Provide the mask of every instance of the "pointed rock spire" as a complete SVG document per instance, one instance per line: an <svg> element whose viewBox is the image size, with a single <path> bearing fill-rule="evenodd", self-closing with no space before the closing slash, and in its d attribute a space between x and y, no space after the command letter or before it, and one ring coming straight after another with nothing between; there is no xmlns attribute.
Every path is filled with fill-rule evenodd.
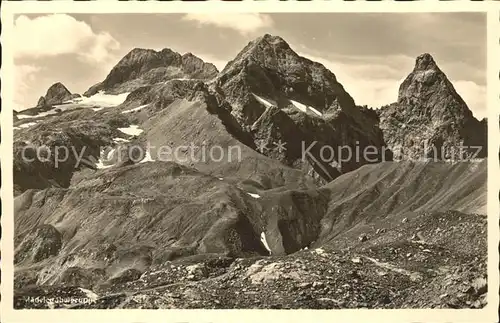
<svg viewBox="0 0 500 323"><path fill-rule="evenodd" d="M438 68L436 63L434 59L431 54L427 53L423 53L416 58L416 61L414 70L423 70L436 69Z"/></svg>
<svg viewBox="0 0 500 323"><path fill-rule="evenodd" d="M472 114L467 105L455 89L444 73L439 68L433 57L429 53L424 53L416 58L414 69L400 85L397 103L391 105L384 108L379 112L380 118L380 127L384 133L384 138L391 147L404 147L402 158L408 157L414 159L429 157L434 148L440 150L437 154L440 159L445 158L446 153L441 154L441 151L448 151L449 156L461 158L460 154L474 154L472 146L486 146L486 137L485 128ZM461 144L470 147L463 152L459 152ZM487 149L483 149L483 157Z"/></svg>
<svg viewBox="0 0 500 323"><path fill-rule="evenodd" d="M65 101L71 99L72 94L71 93L62 83L58 82L49 87L45 96L46 104L49 105L55 105L60 104Z"/></svg>
<svg viewBox="0 0 500 323"><path fill-rule="evenodd" d="M320 63L314 62L297 54L282 37L266 34L247 44L233 60L229 62L217 78L218 84L224 92L233 96L234 108L235 113L247 124L253 124L265 109L258 105L253 96L254 94L280 103L280 108L287 105L293 100L312 107L320 113L330 110L334 112L340 109L347 111L352 110L355 105L352 98L338 81L333 73Z"/></svg>

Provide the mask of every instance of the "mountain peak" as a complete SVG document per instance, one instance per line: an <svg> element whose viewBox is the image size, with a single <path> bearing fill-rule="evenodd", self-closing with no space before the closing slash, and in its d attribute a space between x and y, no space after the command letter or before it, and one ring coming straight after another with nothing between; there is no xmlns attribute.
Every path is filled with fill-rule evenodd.
<svg viewBox="0 0 500 323"><path fill-rule="evenodd" d="M52 84L49 88L47 92L47 95L49 92L56 91L63 91L69 93L71 92L60 82L55 82L57 83Z"/></svg>
<svg viewBox="0 0 500 323"><path fill-rule="evenodd" d="M258 43L263 41L274 45L282 43L285 43L286 45L286 41L282 38L279 36L275 36L267 33L262 36L256 39Z"/></svg>
<svg viewBox="0 0 500 323"><path fill-rule="evenodd" d="M83 94L87 96L92 95L102 90L115 94L130 92L142 86L154 84L168 80L180 78L185 79L201 79L205 80L210 79L216 76L218 71L214 65L206 62L191 53L187 53L182 55L169 48L164 48L160 50L138 48L134 48L127 54L115 65L106 78L106 79L90 88Z"/></svg>
<svg viewBox="0 0 500 323"><path fill-rule="evenodd" d="M142 47L137 47L130 50L128 54L136 53L149 52L154 52L156 51L152 49L140 48Z"/></svg>
<svg viewBox="0 0 500 323"><path fill-rule="evenodd" d="M457 95L452 85L448 80L445 74L440 70L431 54L427 53L423 53L416 58L414 68L400 86L399 91L398 102L401 103L409 101L415 101L416 99L431 96L439 96L451 94L456 97Z"/></svg>
<svg viewBox="0 0 500 323"><path fill-rule="evenodd" d="M158 53L156 51L152 49L138 48L134 48L126 54L122 59L122 60L131 59L137 59L138 57L142 57L150 55L154 55Z"/></svg>
<svg viewBox="0 0 500 323"><path fill-rule="evenodd" d="M413 69L418 70L424 70L437 69L437 65L434 59L431 54L427 53L423 53L416 58L415 68Z"/></svg>
<svg viewBox="0 0 500 323"><path fill-rule="evenodd" d="M251 56L261 56L262 53L265 56L272 54L275 50L284 51L295 54L296 55L285 40L279 36L274 36L267 33L249 42L245 47L237 56L234 61L236 61L247 58Z"/></svg>
<svg viewBox="0 0 500 323"><path fill-rule="evenodd" d="M264 52L270 50L276 50L276 49L284 51L293 51L288 44L282 37L269 34L265 34L257 38L250 42L247 47L248 52Z"/></svg>
<svg viewBox="0 0 500 323"><path fill-rule="evenodd" d="M60 104L66 100L70 99L71 97L71 93L61 82L57 82L55 83L49 87L43 101L39 100L38 105L42 104L47 105L55 105Z"/></svg>
<svg viewBox="0 0 500 323"><path fill-rule="evenodd" d="M413 70L400 85L397 102L380 111L380 123L384 133L385 139L389 146L398 147L405 147L404 155L414 158L427 157L434 153L430 146L442 147L456 158L463 152L453 151L462 141L467 147L485 146L485 133L486 127L475 118L465 102L456 91L453 85L448 79L444 72L440 70L432 56L428 52L418 56ZM427 143L426 151L420 146L412 143ZM470 150L464 153L472 153Z"/></svg>

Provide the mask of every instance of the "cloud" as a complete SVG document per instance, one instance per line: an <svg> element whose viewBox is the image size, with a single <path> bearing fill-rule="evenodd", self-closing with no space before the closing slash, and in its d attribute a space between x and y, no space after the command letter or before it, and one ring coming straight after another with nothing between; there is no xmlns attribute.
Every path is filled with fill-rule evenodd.
<svg viewBox="0 0 500 323"><path fill-rule="evenodd" d="M18 65L15 67L16 73L16 82L20 82L26 80L32 81L35 80L35 73L39 72L42 68L34 65L25 64L21 64L23 65Z"/></svg>
<svg viewBox="0 0 500 323"><path fill-rule="evenodd" d="M486 87L479 85L474 82L470 81L459 80L457 81L451 81L455 88L457 92L463 99L471 110L476 118L481 119L484 117L487 117L487 105L486 101L487 97L486 92Z"/></svg>
<svg viewBox="0 0 500 323"><path fill-rule="evenodd" d="M242 13L220 14L202 14L191 13L184 15L182 19L186 21L192 21L196 22L200 25L211 25L219 27L233 29L244 35L254 32L260 29L272 27L274 23L271 17L265 14L253 13Z"/></svg>
<svg viewBox="0 0 500 323"><path fill-rule="evenodd" d="M408 74L413 70L414 59L406 56L398 55L387 57L365 57L363 62L354 57L339 58L335 61L322 57L316 53L312 55L306 52L299 52L300 55L322 64L336 75L337 80L343 85L346 90L353 98L358 105L365 105L375 108L379 108L384 105L397 101L399 87ZM482 85L478 85L476 82L457 78L449 78L458 93L464 100L476 118L480 119L487 116L486 101L486 87Z"/></svg>
<svg viewBox="0 0 500 323"><path fill-rule="evenodd" d="M207 63L211 63L216 66L216 68L220 71L222 71L227 64L228 62L227 60L223 60L216 58L213 56L209 54L203 54L196 53L195 55Z"/></svg>
<svg viewBox="0 0 500 323"><path fill-rule="evenodd" d="M69 54L77 55L80 60L89 63L100 63L109 60L113 52L118 50L120 46L119 42L113 38L110 34L103 32L95 33L89 25L82 21L78 21L72 16L65 14L53 14L33 18L23 15L19 16L15 21L14 30L15 48L14 52L15 58L41 58Z"/></svg>
<svg viewBox="0 0 500 323"><path fill-rule="evenodd" d="M14 69L15 70L14 77L14 90L15 88L14 98L15 100L13 109L18 110L18 111L26 108L24 105L23 99L30 88L30 83L33 83L36 79L36 74L40 72L42 68L34 65L24 64L16 65Z"/></svg>
<svg viewBox="0 0 500 323"><path fill-rule="evenodd" d="M332 60L318 56L299 52L299 55L322 64L328 69L334 73L338 81L342 84L345 89L353 98L358 105L366 105L370 107L377 108L396 101L400 84L403 80L402 73L398 73L392 67L374 62L372 63L365 62L365 63L332 61Z"/></svg>

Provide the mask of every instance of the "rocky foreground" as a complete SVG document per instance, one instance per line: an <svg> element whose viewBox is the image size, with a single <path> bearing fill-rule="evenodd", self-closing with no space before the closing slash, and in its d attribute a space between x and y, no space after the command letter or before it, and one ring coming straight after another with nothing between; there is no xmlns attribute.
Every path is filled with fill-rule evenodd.
<svg viewBox="0 0 500 323"><path fill-rule="evenodd" d="M238 258L217 254L198 255L154 265L143 273L136 270L125 270L118 276L103 282L97 272L79 270L67 274L62 284L55 286L38 286L21 283L20 277L16 275L16 285L21 285L15 291L15 308L190 308L263 308L286 309L308 308L319 309L352 308L482 308L486 303L486 218L479 215L468 215L455 212L440 213L424 213L410 220L406 218L394 218L374 224L372 232L351 238L354 246L339 250L329 247L304 250L285 256ZM66 298L67 302L51 303L50 299ZM71 303L70 299L79 299L80 304Z"/></svg>

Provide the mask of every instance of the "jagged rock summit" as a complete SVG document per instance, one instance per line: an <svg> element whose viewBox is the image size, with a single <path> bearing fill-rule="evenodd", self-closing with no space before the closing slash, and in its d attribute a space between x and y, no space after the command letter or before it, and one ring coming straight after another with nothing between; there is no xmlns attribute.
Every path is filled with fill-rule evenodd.
<svg viewBox="0 0 500 323"><path fill-rule="evenodd" d="M446 76L439 68L431 55L426 53L417 57L414 69L407 77L400 86L398 96L398 104L403 105L418 105L425 109L430 108L431 117L472 117L472 113Z"/></svg>
<svg viewBox="0 0 500 323"><path fill-rule="evenodd" d="M396 155L402 158L410 158L414 159L427 158L446 159L451 158L472 157L477 150L476 146L481 147L481 152L475 157L484 157L486 153L486 121L481 122L476 119L464 101L430 54L424 53L416 58L414 69L400 85L397 102L383 108L379 111L380 121L380 127L384 133L384 138ZM459 152L462 145L464 152Z"/></svg>
<svg viewBox="0 0 500 323"><path fill-rule="evenodd" d="M216 76L218 72L217 68L213 64L205 62L191 53L187 53L182 55L172 50L167 48L157 51L150 49L135 48L122 58L103 81L91 87L84 95L89 96L101 91L113 94L123 93L132 91L146 85L150 85L174 79L194 79L207 80Z"/></svg>
<svg viewBox="0 0 500 323"><path fill-rule="evenodd" d="M293 106L292 100L300 104L294 104L313 114L320 115L326 113L336 113L339 108L348 109L354 106L354 101L337 80L334 74L321 64L300 56L295 52L283 38L267 34L252 41L238 54L234 60L230 61L219 75L217 83L227 96L231 97L236 114L247 123L253 123L264 110L261 104L257 106L252 106L256 95L274 103L279 107Z"/></svg>
<svg viewBox="0 0 500 323"><path fill-rule="evenodd" d="M39 108L61 104L66 101L71 99L75 96L60 82L57 82L50 86L46 93L46 95L41 97L40 98L37 104L38 109Z"/></svg>
<svg viewBox="0 0 500 323"><path fill-rule="evenodd" d="M45 95L40 97L37 102L36 106L23 110L22 109L22 115L34 116L38 114L52 109L56 105L60 105L64 103L69 100L73 99L80 96L79 94L72 94L60 81L51 85L48 89ZM19 115L21 111L18 111Z"/></svg>

